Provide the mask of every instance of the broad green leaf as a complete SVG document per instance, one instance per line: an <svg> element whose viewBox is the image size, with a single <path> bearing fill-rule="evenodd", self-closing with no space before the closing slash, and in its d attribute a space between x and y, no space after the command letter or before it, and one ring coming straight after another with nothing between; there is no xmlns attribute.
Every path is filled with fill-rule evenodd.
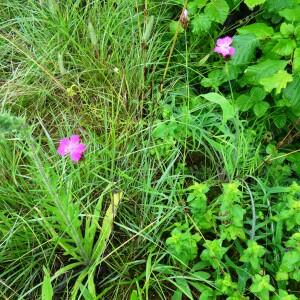
<svg viewBox="0 0 300 300"><path fill-rule="evenodd" d="M42 295L41 300L52 300L53 298L53 290L51 282L51 278L49 273L47 269L44 267L43 266L44 273L44 277L42 285Z"/></svg>
<svg viewBox="0 0 300 300"><path fill-rule="evenodd" d="M295 49L293 59L293 71L294 73L299 72L300 72L300 48L296 48L298 49Z"/></svg>
<svg viewBox="0 0 300 300"><path fill-rule="evenodd" d="M300 75L298 72L294 77L293 81L287 85L286 89L284 89L283 94L284 97L290 102L291 106L291 111L298 116L300 116Z"/></svg>
<svg viewBox="0 0 300 300"><path fill-rule="evenodd" d="M208 17L210 19L215 22L223 24L225 21L229 13L229 7L226 1L224 0L212 0L205 8L205 13Z"/></svg>
<svg viewBox="0 0 300 300"><path fill-rule="evenodd" d="M236 102L235 102L240 111L244 112L250 110L254 103L248 95L242 94L244 95L240 95L236 100Z"/></svg>
<svg viewBox="0 0 300 300"><path fill-rule="evenodd" d="M252 59L254 57L255 51L259 44L258 40L254 34L247 34L245 35L241 35L235 36L233 42L233 46L236 50L236 51L231 61L232 65L244 65L249 63Z"/></svg>
<svg viewBox="0 0 300 300"><path fill-rule="evenodd" d="M264 100L267 94L263 88L259 87L253 87L250 91L250 97L253 102L256 102Z"/></svg>
<svg viewBox="0 0 300 300"><path fill-rule="evenodd" d="M251 9L255 8L254 7L262 4L265 3L266 0L245 0L246 5Z"/></svg>
<svg viewBox="0 0 300 300"><path fill-rule="evenodd" d="M293 80L293 76L285 71L281 70L269 77L261 79L260 82L260 84L264 86L264 87L267 92L271 92L274 89L276 89L276 93L279 94L283 88L286 88L287 84Z"/></svg>
<svg viewBox="0 0 300 300"><path fill-rule="evenodd" d="M300 24L295 27L294 35L297 41L299 41L300 39Z"/></svg>
<svg viewBox="0 0 300 300"><path fill-rule="evenodd" d="M262 78L265 78L270 76L274 74L280 70L284 70L288 62L283 60L274 60L268 59L260 62L255 65L249 66L245 71L244 80L245 80L247 84L257 85Z"/></svg>
<svg viewBox="0 0 300 300"><path fill-rule="evenodd" d="M197 14L193 19L191 23L192 28L192 32L195 34L200 34L204 32L208 32L211 26L211 20L204 14Z"/></svg>
<svg viewBox="0 0 300 300"><path fill-rule="evenodd" d="M293 24L288 24L284 22L284 23L281 24L280 29L281 34L285 37L288 37L294 34L295 28Z"/></svg>
<svg viewBox="0 0 300 300"><path fill-rule="evenodd" d="M209 73L207 78L203 78L201 81L201 85L204 87L212 87L216 88L220 86L224 81L226 81L225 75L223 70L214 70Z"/></svg>
<svg viewBox="0 0 300 300"><path fill-rule="evenodd" d="M267 0L265 4L267 11L272 12L276 12L276 13L286 8L290 8L294 6L295 2L294 0Z"/></svg>
<svg viewBox="0 0 300 300"><path fill-rule="evenodd" d="M277 128L279 128L279 129L284 127L287 121L287 117L286 114L278 115L280 114L273 116L273 120Z"/></svg>
<svg viewBox="0 0 300 300"><path fill-rule="evenodd" d="M274 33L274 31L272 27L267 25L264 23L256 23L248 25L247 25L237 29L238 33L244 35L248 34L252 34L256 36L259 39L265 39L271 37Z"/></svg>
<svg viewBox="0 0 300 300"><path fill-rule="evenodd" d="M230 119L234 117L235 115L234 109L230 102L224 97L219 94L215 93L209 93L200 95L209 101L217 104L220 105L223 111L223 123L225 123Z"/></svg>
<svg viewBox="0 0 300 300"><path fill-rule="evenodd" d="M296 44L295 40L291 39L280 39L277 43L273 49L274 52L279 55L284 56L288 56L292 54L294 49L296 48Z"/></svg>
<svg viewBox="0 0 300 300"><path fill-rule="evenodd" d="M294 22L299 22L300 20L300 8L298 5L297 7L291 8L287 8L283 10L279 11L280 16L284 17L287 21Z"/></svg>
<svg viewBox="0 0 300 300"><path fill-rule="evenodd" d="M207 3L207 0L196 0L192 1L189 1L188 3L188 7L187 7L189 14L193 14L197 13L197 11L204 7Z"/></svg>

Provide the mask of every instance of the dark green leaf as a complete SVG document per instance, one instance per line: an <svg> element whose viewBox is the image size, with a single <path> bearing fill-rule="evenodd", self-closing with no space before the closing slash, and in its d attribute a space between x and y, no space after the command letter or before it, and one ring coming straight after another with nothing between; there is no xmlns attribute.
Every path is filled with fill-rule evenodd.
<svg viewBox="0 0 300 300"><path fill-rule="evenodd" d="M257 38L254 34L247 34L245 35L239 35L234 37L233 46L236 50L236 51L231 61L232 65L244 65L249 63L252 59L254 57L255 51L259 44L259 42Z"/></svg>

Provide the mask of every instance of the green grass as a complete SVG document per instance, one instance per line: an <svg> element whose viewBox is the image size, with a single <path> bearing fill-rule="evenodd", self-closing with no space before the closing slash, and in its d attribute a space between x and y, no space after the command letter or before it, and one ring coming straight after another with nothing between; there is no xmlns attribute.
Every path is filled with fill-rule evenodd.
<svg viewBox="0 0 300 300"><path fill-rule="evenodd" d="M196 53L206 60L208 52L207 44L201 49L196 41L189 41L185 34L173 40L167 31L168 21L172 14L173 1L138 1L66 0L58 5L56 0L25 1L5 0L0 3L0 100L0 147L0 299L49 299L41 293L49 294L49 279L57 299L170 299L178 286L178 278L192 280L217 289L215 282L197 277L191 267L183 268L172 259L165 242L176 222L189 222L188 205L185 200L189 185L198 181L216 184L216 195L222 183L238 179L243 182L250 178L264 186L257 178L261 165L261 150L267 122L248 122L236 114L230 124L222 123L222 111L213 104L203 100L192 91L199 87L191 78L203 76ZM57 155L58 139L78 133L87 146L87 151L83 160L76 164ZM260 199L266 190L251 190L246 182L243 186L249 195L245 199L245 205L253 213L252 193ZM174 126L178 140L172 144L164 132L156 135L156 129L165 124L167 128ZM215 37L211 36L202 42L212 43ZM175 45L184 45L186 51L181 51ZM196 225L194 230L202 234Z"/></svg>
<svg viewBox="0 0 300 300"><path fill-rule="evenodd" d="M150 120L156 109L156 92L152 86L156 67L164 64L162 53L167 50L168 44L162 41L160 32L152 30L147 42L142 40L147 26L147 18L143 17L142 6L137 6L135 1L108 2L96 1L85 6L79 2L67 1L58 7L54 1L31 1L25 4L18 1L5 1L0 4L1 18L0 34L1 56L1 77L4 83L1 87L1 110L24 116L29 126L24 134L11 135L1 142L1 174L4 181L0 188L0 196L3 204L1 212L1 290L1 297L18 299L39 297L43 277L43 265L49 270L56 293L62 298L82 298L83 290L71 293L75 282L84 272L84 268L94 268L97 292L101 291L101 296L113 299L127 298L138 282L135 278L137 270L143 270L150 245L164 249L160 238L176 209L172 203L177 201L172 186L181 175L170 176L175 161L158 163L149 153L152 147L149 134L151 129L142 117L147 112ZM92 267L95 253L86 251L84 228L94 214L95 206L104 195L100 223L95 223L99 229L113 191L121 191L123 195L116 217L111 239L105 246L103 255L98 255L96 266ZM58 138L74 133L79 133L87 144L88 151L83 162L74 166L58 157L55 150ZM163 295L159 280L146 284ZM62 271L66 266L71 266L69 271ZM110 185L109 192L103 193ZM161 258L158 251L156 259Z"/></svg>

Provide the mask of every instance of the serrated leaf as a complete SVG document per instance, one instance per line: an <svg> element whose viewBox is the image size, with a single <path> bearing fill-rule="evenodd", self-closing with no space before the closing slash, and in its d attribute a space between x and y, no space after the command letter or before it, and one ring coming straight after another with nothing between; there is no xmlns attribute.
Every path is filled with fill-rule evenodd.
<svg viewBox="0 0 300 300"><path fill-rule="evenodd" d="M265 3L266 0L245 0L245 4L251 9L255 8L254 7L262 4Z"/></svg>
<svg viewBox="0 0 300 300"><path fill-rule="evenodd" d="M210 19L218 23L223 24L225 21L229 13L229 7L226 1L224 0L212 0L205 8L205 13L208 17Z"/></svg>
<svg viewBox="0 0 300 300"><path fill-rule="evenodd" d="M211 26L211 20L204 14L199 14L195 16L191 23L192 28L192 32L195 34L199 34L203 32L208 32Z"/></svg>
<svg viewBox="0 0 300 300"><path fill-rule="evenodd" d="M290 1L284 0L267 0L265 6L267 11L272 12L278 12L286 8L291 8L296 3L292 0L288 0Z"/></svg>
<svg viewBox="0 0 300 300"><path fill-rule="evenodd" d="M283 17L288 21L293 22L293 23L296 22L300 21L300 8L298 5L297 7L291 8L287 8L280 11L279 10L279 15Z"/></svg>
<svg viewBox="0 0 300 300"><path fill-rule="evenodd" d="M253 110L256 116L258 117L262 117L267 111L270 106L268 102L263 101L259 101L261 102L256 103L253 108Z"/></svg>
<svg viewBox="0 0 300 300"><path fill-rule="evenodd" d="M279 94L283 88L286 88L287 84L293 80L293 79L292 75L283 70L281 70L269 77L261 79L260 82L260 84L264 86L264 87L267 92L271 92L274 89L276 89L276 94Z"/></svg>
<svg viewBox="0 0 300 300"><path fill-rule="evenodd" d="M287 116L284 114L280 115L275 115L273 118L273 120L277 128L279 128L279 129L284 127L286 123L287 119Z"/></svg>
<svg viewBox="0 0 300 300"><path fill-rule="evenodd" d="M207 0L195 0L188 3L188 5L187 10L188 8L189 14L194 14L199 10L205 6L207 2Z"/></svg>
<svg viewBox="0 0 300 300"><path fill-rule="evenodd" d="M242 65L247 64L250 62L253 57L255 53L255 51L259 44L258 40L254 34L248 34L244 35L239 35L234 37L233 43L233 47L234 47L236 51L231 61L232 65Z"/></svg>
<svg viewBox="0 0 300 300"><path fill-rule="evenodd" d="M268 59L258 63L255 65L249 66L245 71L244 79L248 84L257 85L262 78L268 77L274 74L280 70L284 70L288 62L283 60L274 60Z"/></svg>
<svg viewBox="0 0 300 300"><path fill-rule="evenodd" d="M281 24L280 29L281 34L285 37L288 37L294 34L294 32L295 28L293 24L288 24L284 22L284 23Z"/></svg>
<svg viewBox="0 0 300 300"><path fill-rule="evenodd" d="M274 52L279 55L284 56L288 56L292 54L294 49L296 48L296 44L295 40L291 39L280 39L277 43L273 49Z"/></svg>
<svg viewBox="0 0 300 300"><path fill-rule="evenodd" d="M253 24L247 25L237 29L238 33L241 34L245 35L247 34L251 34L255 35L258 39L265 39L271 37L274 33L274 31L272 27L267 25L264 23L255 23Z"/></svg>
<svg viewBox="0 0 300 300"><path fill-rule="evenodd" d="M200 95L209 101L217 104L220 105L223 111L223 123L225 123L230 119L234 117L235 113L234 114L234 109L230 102L224 97L216 93L209 93Z"/></svg>
<svg viewBox="0 0 300 300"><path fill-rule="evenodd" d="M293 65L293 71L294 73L299 72L300 72L300 48L296 48L298 49L295 49L293 58L293 62L292 67Z"/></svg>
<svg viewBox="0 0 300 300"><path fill-rule="evenodd" d="M291 111L298 116L300 116L300 73L297 73L294 77L293 81L287 85L283 92L283 96L290 102L291 106Z"/></svg>

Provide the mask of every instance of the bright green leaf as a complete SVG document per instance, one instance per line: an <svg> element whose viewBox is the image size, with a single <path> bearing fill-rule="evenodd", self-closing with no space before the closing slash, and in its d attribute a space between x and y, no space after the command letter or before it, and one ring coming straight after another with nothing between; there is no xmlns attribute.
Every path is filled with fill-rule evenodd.
<svg viewBox="0 0 300 300"><path fill-rule="evenodd" d="M264 23L252 23L254 24L247 25L237 29L238 33L241 34L245 35L247 34L251 34L255 35L258 39L265 39L271 37L274 33L274 31L272 27L267 25Z"/></svg>
<svg viewBox="0 0 300 300"><path fill-rule="evenodd" d="M231 103L224 97L219 94L215 93L209 93L200 95L209 101L217 104L220 105L223 111L223 123L226 123L227 121L235 116L234 109Z"/></svg>
<svg viewBox="0 0 300 300"><path fill-rule="evenodd" d="M294 74L296 72L300 72L300 48L296 48L298 49L295 49L293 59L293 70Z"/></svg>
<svg viewBox="0 0 300 300"><path fill-rule="evenodd" d="M254 103L248 95L242 94L244 95L240 95L236 100L236 102L235 102L240 111L244 112L249 110L254 104Z"/></svg>
<svg viewBox="0 0 300 300"><path fill-rule="evenodd" d="M257 103L256 103L253 108L253 110L256 116L258 117L262 117L267 111L270 106L268 102L262 101Z"/></svg>
<svg viewBox="0 0 300 300"><path fill-rule="evenodd" d="M264 78L260 80L260 84L264 86L264 87L267 92L270 92L274 89L276 89L276 93L279 94L283 88L285 88L289 82L291 82L293 79L292 75L283 70L281 70L269 77Z"/></svg>
<svg viewBox="0 0 300 300"><path fill-rule="evenodd" d="M266 0L245 0L246 5L251 9L255 8L254 7L262 4L265 3Z"/></svg>
<svg viewBox="0 0 300 300"><path fill-rule="evenodd" d="M189 12L189 14L193 14L197 13L197 11L204 7L206 5L207 1L208 0L195 0L190 2L188 2L188 6L187 8Z"/></svg>
<svg viewBox="0 0 300 300"><path fill-rule="evenodd" d="M298 73L294 75L294 78L292 82L287 85L286 89L284 89L283 94L283 95L289 102L290 103L292 112L298 116L300 116L300 73Z"/></svg>
<svg viewBox="0 0 300 300"><path fill-rule="evenodd" d="M280 39L277 43L273 49L273 53L274 52L279 55L284 56L288 56L292 54L294 49L296 48L296 44L295 40L291 39Z"/></svg>
<svg viewBox="0 0 300 300"><path fill-rule="evenodd" d="M294 32L295 28L293 24L288 24L284 22L284 23L281 24L280 29L281 34L285 37L288 37L294 34Z"/></svg>
<svg viewBox="0 0 300 300"><path fill-rule="evenodd" d="M297 7L291 8L287 8L283 10L279 11L279 14L283 17L288 21L293 22L299 22L300 20L300 8L298 5Z"/></svg>
<svg viewBox="0 0 300 300"><path fill-rule="evenodd" d="M49 273L47 269L44 267L43 266L44 273L44 277L42 287L42 295L41 299L44 300L52 300L53 296L53 290L51 282L51 278Z"/></svg>
<svg viewBox="0 0 300 300"><path fill-rule="evenodd" d="M215 22L223 24L225 21L229 13L229 7L226 1L224 0L212 0L205 8L205 13L208 17L210 19Z"/></svg>
<svg viewBox="0 0 300 300"><path fill-rule="evenodd" d="M197 14L193 19L191 23L192 28L192 32L195 34L200 34L204 32L208 32L211 26L211 20L204 14Z"/></svg>
<svg viewBox="0 0 300 300"><path fill-rule="evenodd" d="M245 71L245 80L248 84L257 85L261 79L272 76L274 74L280 70L284 70L288 62L283 60L274 60L268 59L260 62L255 65L252 65L248 67Z"/></svg>

